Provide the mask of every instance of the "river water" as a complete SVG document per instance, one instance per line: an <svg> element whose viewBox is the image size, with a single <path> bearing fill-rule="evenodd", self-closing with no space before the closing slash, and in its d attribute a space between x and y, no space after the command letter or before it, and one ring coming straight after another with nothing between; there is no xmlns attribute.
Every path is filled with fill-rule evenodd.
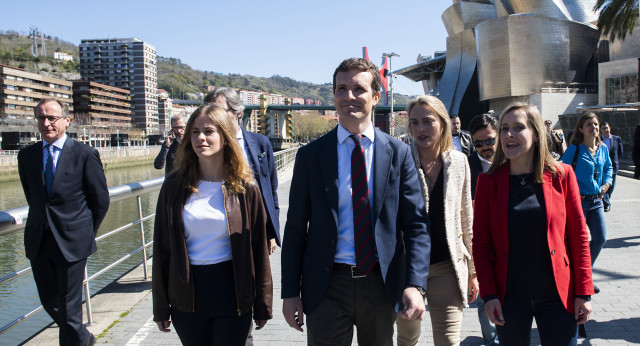
<svg viewBox="0 0 640 346"><path fill-rule="evenodd" d="M6 283L0 287L0 326L7 324L22 315L36 308L40 305L32 274L28 273L19 278ZM139 224L97 243L98 251L88 259L87 269L89 276L140 246L140 237ZM23 232L19 231L0 237L0 277L31 265L24 255ZM112 203L98 233L100 235L139 218L136 198L131 198L118 202ZM51 322L51 318L42 310L34 316L0 336L0 345L17 345ZM163 176L165 170L155 170L150 163L143 166L109 170L105 172L109 187ZM26 205L26 201L19 181L0 183L0 211ZM104 274L89 284L92 295L142 261L142 254L140 253ZM155 212L158 190L142 196L141 200L143 217ZM147 242L151 240L153 222L148 220L145 224L145 237Z"/></svg>

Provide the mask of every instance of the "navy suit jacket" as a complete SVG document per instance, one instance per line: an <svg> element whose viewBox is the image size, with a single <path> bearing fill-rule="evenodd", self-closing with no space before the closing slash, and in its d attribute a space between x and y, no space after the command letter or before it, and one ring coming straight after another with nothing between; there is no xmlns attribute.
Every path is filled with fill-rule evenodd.
<svg viewBox="0 0 640 346"><path fill-rule="evenodd" d="M304 313L309 314L316 309L325 294L332 272L338 237L338 182L337 127L327 134L298 150L291 184L287 220L285 227L281 261L282 269L282 298L302 297ZM416 167L409 146L376 129L373 165L373 200L372 211L373 227L377 256L382 273L388 299L399 310L402 294L407 285L417 285L425 288L429 265L430 241L428 230L428 218L421 193Z"/></svg>
<svg viewBox="0 0 640 346"><path fill-rule="evenodd" d="M618 174L619 166L619 159L623 154L623 146L620 137L615 135L610 135L611 142L611 146L609 149L609 153L612 165L614 175ZM601 140L605 141L604 138L601 134Z"/></svg>
<svg viewBox="0 0 640 346"><path fill-rule="evenodd" d="M477 153L478 152L474 152L467 157L470 169L471 177L471 189L472 199L475 199L475 194L477 183L478 177L483 171L482 165Z"/></svg>
<svg viewBox="0 0 640 346"><path fill-rule="evenodd" d="M109 194L102 164L96 149L67 137L57 163L50 194L46 192L43 167L43 145L42 141L20 150L18 157L19 174L29 207L28 217L25 229L24 240L27 258L34 260L38 253L47 220L54 237L66 261L73 262L84 259L96 251L95 236L101 223L107 212L110 203Z"/></svg>
<svg viewBox="0 0 640 346"><path fill-rule="evenodd" d="M262 194L263 203L268 215L267 226L267 238L271 239L275 238L278 245L281 246L281 240L279 230L279 208L277 192L278 186L277 170L275 164L272 146L268 138L263 135L242 129L248 160L254 173L254 178L258 182L260 190Z"/></svg>

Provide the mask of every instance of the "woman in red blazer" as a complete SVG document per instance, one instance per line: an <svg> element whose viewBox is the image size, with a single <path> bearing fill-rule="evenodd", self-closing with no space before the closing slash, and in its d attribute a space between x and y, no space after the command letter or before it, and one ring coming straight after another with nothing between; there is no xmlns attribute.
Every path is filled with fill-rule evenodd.
<svg viewBox="0 0 640 346"><path fill-rule="evenodd" d="M577 345L577 325L587 322L591 311L590 296L593 292L588 236L576 178L571 166L559 163L553 159L547 148L546 134L540 113L535 106L524 103L511 103L500 117L498 147L493 163L487 173L479 176L474 202L473 253L481 294L486 303L486 312L491 321L495 323L501 345L529 345L532 321L535 317L542 344Z"/></svg>

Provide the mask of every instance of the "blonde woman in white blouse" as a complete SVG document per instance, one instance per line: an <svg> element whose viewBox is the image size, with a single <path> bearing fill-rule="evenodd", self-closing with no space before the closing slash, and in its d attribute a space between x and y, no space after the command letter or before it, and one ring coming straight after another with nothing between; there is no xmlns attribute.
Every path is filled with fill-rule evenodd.
<svg viewBox="0 0 640 346"><path fill-rule="evenodd" d="M459 345L463 308L476 299L479 291L473 261L471 256L472 240L472 206L470 186L470 172L466 156L452 147L451 123L445 107L439 99L429 95L416 98L406 107L409 118L409 131L413 139L411 143L413 155L418 172L426 208L429 215L429 229L431 237L431 247L429 275L427 281L426 299L430 314L435 345ZM397 319L398 345L414 345L418 343L420 335L421 321Z"/></svg>

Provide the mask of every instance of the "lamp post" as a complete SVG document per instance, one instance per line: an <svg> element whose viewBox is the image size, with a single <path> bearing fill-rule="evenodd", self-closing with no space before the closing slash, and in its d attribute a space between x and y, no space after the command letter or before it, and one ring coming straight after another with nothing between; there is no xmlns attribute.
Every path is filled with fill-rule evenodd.
<svg viewBox="0 0 640 346"><path fill-rule="evenodd" d="M392 57L399 57L399 55L393 52L389 53L383 53L382 57L384 58L388 58L389 60L389 74L388 72L389 79L390 101L390 105L391 121L392 119L394 126L395 124L395 116L393 108L394 107L393 96L393 80L392 65L391 63ZM394 136L395 131L395 127L390 127L390 131L389 131L391 136Z"/></svg>

